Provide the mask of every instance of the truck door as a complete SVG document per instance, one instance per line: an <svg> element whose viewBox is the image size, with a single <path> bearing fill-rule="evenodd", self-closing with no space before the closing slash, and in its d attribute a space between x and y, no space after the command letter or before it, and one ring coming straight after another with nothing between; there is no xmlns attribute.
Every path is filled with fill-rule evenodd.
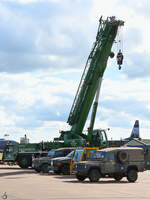
<svg viewBox="0 0 150 200"><path fill-rule="evenodd" d="M105 155L105 159L104 170L103 168L105 174L106 173L111 173L115 172L115 166L116 168L115 163L115 158L113 153L106 153Z"/></svg>
<svg viewBox="0 0 150 200"><path fill-rule="evenodd" d="M76 149L73 155L70 165L70 175L72 173L74 166L75 163L80 161L81 159L82 154L83 152L83 148L79 149Z"/></svg>

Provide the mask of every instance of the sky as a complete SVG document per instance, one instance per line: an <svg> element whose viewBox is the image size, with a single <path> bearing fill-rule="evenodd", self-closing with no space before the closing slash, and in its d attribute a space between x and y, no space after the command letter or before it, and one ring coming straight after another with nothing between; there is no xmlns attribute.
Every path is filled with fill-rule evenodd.
<svg viewBox="0 0 150 200"><path fill-rule="evenodd" d="M111 128L107 134L109 138L117 139L129 137L135 120L138 119L140 123L140 136L143 138L150 138L150 78L150 42L149 38L150 32L149 26L150 22L150 0L139 0L104 0L43 0L1 0L0 3L0 104L0 138L4 138L5 134L10 135L6 138L19 141L25 134L29 137L30 142L50 141L59 136L59 130L69 130L70 128L66 122L73 102L80 79L97 32L99 18L101 15L105 19L109 16L115 16L119 19L125 22L124 26L117 36L121 41L121 46L124 56L124 62L121 70L119 70L116 62L116 58L109 60L103 79L98 108L95 124L95 128ZM112 50L117 54L119 45L115 43ZM90 115L84 128L86 131L89 125Z"/></svg>

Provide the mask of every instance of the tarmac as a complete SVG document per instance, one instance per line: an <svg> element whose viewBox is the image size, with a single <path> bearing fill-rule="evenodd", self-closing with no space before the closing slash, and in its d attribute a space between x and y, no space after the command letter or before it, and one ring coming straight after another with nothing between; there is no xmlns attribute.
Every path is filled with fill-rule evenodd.
<svg viewBox="0 0 150 200"><path fill-rule="evenodd" d="M95 200L99 199L108 200L106 199L118 200L122 199L128 200L132 199L141 200L150 199L150 171L146 171L137 175L139 175L138 180L134 183L129 183L125 177L119 183L112 179L102 179L97 183L90 183L87 178L84 182L80 182L73 176L69 176L57 175L50 173L45 175L36 173L33 169L28 169L24 170L16 166L12 166L0 165L0 200L5 198L9 200L58 200L81 200L79 199L88 200ZM6 194L7 196L3 195Z"/></svg>

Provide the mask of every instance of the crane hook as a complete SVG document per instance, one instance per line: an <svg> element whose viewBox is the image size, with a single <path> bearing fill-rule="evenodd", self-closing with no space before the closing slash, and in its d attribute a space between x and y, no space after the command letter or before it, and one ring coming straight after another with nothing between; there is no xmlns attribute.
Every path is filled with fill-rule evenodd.
<svg viewBox="0 0 150 200"><path fill-rule="evenodd" d="M123 55L121 51L121 49L120 49L117 55L117 63L119 66L119 70L121 70L121 66L123 62Z"/></svg>

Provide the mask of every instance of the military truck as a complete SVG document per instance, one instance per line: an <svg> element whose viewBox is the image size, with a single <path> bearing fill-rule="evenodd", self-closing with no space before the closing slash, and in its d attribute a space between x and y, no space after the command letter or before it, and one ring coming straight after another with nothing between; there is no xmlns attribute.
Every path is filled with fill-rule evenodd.
<svg viewBox="0 0 150 200"><path fill-rule="evenodd" d="M53 171L55 174L59 174L63 173L61 174L66 175L70 174L70 164L75 151L75 150L69 153L69 154L64 157L59 157L53 158L51 159L51 163L49 165L49 170Z"/></svg>
<svg viewBox="0 0 150 200"><path fill-rule="evenodd" d="M75 149L76 148L67 147L69 148L62 148L51 150L49 151L47 156L46 157L36 158L32 160L32 168L34 168L36 172L40 172L47 173L49 172L49 164L51 163L51 159L56 157L60 157L65 156Z"/></svg>
<svg viewBox="0 0 150 200"><path fill-rule="evenodd" d="M31 167L32 163L32 158L34 154L34 158L35 157L39 156L42 152L43 151L42 146L40 143L31 143L27 144L10 144L6 145L6 146L3 152L3 156L2 158L3 162L12 163L16 163L22 168L26 168Z"/></svg>
<svg viewBox="0 0 150 200"><path fill-rule="evenodd" d="M59 157L51 159L51 163L49 165L50 170L54 171L54 173L59 174L61 174L62 173L63 175L72 174L72 172L74 168L75 163L80 161L84 161L90 157L92 152L99 149L98 147L85 147L81 148L78 148L73 151L66 156L64 157Z"/></svg>
<svg viewBox="0 0 150 200"><path fill-rule="evenodd" d="M87 178L89 178L90 182L98 182L100 178L113 178L117 181L120 181L123 177L127 177L128 182L134 182L137 180L138 176L138 172L142 172L145 170L144 165L144 152L142 148L122 147L118 148L107 148L102 150L94 151L90 159L90 160L80 162L75 164L74 173L75 171L76 177L79 181L83 181Z"/></svg>

